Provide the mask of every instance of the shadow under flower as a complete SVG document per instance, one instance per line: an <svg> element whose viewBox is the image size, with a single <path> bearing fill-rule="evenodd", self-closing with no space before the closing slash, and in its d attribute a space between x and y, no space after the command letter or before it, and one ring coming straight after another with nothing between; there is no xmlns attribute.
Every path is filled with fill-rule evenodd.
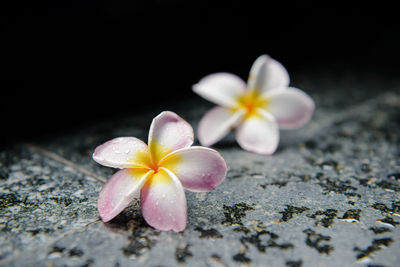
<svg viewBox="0 0 400 267"><path fill-rule="evenodd" d="M139 200L134 200L131 205L123 210L123 211L110 221L103 224L109 229L114 232L125 231L130 231L134 229L140 228L147 229L145 228L152 229L145 221L140 211L140 207Z"/></svg>
<svg viewBox="0 0 400 267"><path fill-rule="evenodd" d="M143 254L148 252L157 242L157 238L160 234L160 231L153 228L146 223L140 211L139 200L135 200L131 205L122 211L122 212L109 222L105 223L106 228L115 233L121 233L127 236L128 242L126 245L121 248L123 255L131 259L134 259Z"/></svg>

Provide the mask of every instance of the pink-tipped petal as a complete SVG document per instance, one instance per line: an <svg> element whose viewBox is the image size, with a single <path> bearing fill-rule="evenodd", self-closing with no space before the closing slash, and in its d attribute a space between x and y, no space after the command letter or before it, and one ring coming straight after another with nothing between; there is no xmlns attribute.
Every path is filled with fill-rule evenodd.
<svg viewBox="0 0 400 267"><path fill-rule="evenodd" d="M238 121L244 116L245 110L241 110L234 112L226 108L217 106L213 108L205 114L199 123L198 128L198 137L201 144L205 146L210 146L217 142L221 139L233 128L234 128Z"/></svg>
<svg viewBox="0 0 400 267"><path fill-rule="evenodd" d="M141 209L144 218L148 224L157 229L164 231L172 230L178 232L185 230L187 217L186 210L186 197L183 188L178 179L175 175L166 169L160 168L158 172L144 185L141 191Z"/></svg>
<svg viewBox="0 0 400 267"><path fill-rule="evenodd" d="M259 115L255 116L251 116L245 119L241 125L237 128L236 135L236 139L239 145L245 150L261 154L269 155L275 152L277 148L279 141L279 132L278 125L276 121L272 115L265 111L259 110Z"/></svg>
<svg viewBox="0 0 400 267"><path fill-rule="evenodd" d="M139 139L132 137L120 137L111 140L97 147L93 155L93 159L100 164L109 167L120 168L124 168L143 167L145 164L143 155L148 155L148 150L147 145Z"/></svg>
<svg viewBox="0 0 400 267"><path fill-rule="evenodd" d="M149 175L150 175L154 172L144 169L123 169L114 174L106 183L103 187L100 193L97 204L98 210L101 218L104 222L108 222L120 213L124 208L128 206L131 201L136 197Z"/></svg>
<svg viewBox="0 0 400 267"><path fill-rule="evenodd" d="M225 161L221 155L216 151L212 149L204 147L189 147L191 148L186 148L175 151L164 158L161 164L176 175L185 189L196 192L209 192L218 186L225 178L227 170L227 166Z"/></svg>
<svg viewBox="0 0 400 267"><path fill-rule="evenodd" d="M228 73L214 73L216 74L211 74L203 78L198 83L193 86L193 91L204 98L216 104L226 107L235 107L238 97L243 94L246 89L246 84L242 79L235 75Z"/></svg>
<svg viewBox="0 0 400 267"><path fill-rule="evenodd" d="M288 88L287 90L277 93L272 94L268 96L269 99L268 110L276 119L278 123L280 128L285 129L292 129L300 127L307 123L311 119L315 106L313 101L311 97L302 91L296 88Z"/></svg>
<svg viewBox="0 0 400 267"><path fill-rule="evenodd" d="M269 56L267 55L262 55L256 59L250 71L248 82L248 88L257 90L261 92L265 92L280 91L286 88L289 84L289 75L287 71L283 65Z"/></svg>
<svg viewBox="0 0 400 267"><path fill-rule="evenodd" d="M149 149L154 162L158 162L162 157L175 150L182 148L191 146L193 142L193 129L190 124L189 124L175 113L168 111L164 111L154 118L150 127L149 136Z"/></svg>

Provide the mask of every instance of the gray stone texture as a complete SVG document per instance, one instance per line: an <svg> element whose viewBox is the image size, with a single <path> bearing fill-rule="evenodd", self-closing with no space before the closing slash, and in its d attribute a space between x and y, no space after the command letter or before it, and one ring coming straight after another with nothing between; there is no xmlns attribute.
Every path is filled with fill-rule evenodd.
<svg viewBox="0 0 400 267"><path fill-rule="evenodd" d="M90 125L85 128L31 143L17 143L0 152L0 266L257 266L400 266L400 234L400 83L372 73L325 72L306 69L292 76L292 85L303 89L313 97L316 103L316 110L312 121L303 128L292 131L281 131L281 141L278 151L272 156L262 156L241 150L231 134L214 147L223 155L229 167L226 179L217 189L209 193L186 192L188 205L188 224L184 233L161 232L148 226L142 218L138 201L134 202L111 222L103 223L98 217L96 201L103 182L116 171L93 162L91 156L95 147L112 138L120 136L134 136L146 141L151 119L165 109L174 111L193 125L195 129L200 118L212 105L194 95L189 99L143 110L140 114L132 114Z"/></svg>

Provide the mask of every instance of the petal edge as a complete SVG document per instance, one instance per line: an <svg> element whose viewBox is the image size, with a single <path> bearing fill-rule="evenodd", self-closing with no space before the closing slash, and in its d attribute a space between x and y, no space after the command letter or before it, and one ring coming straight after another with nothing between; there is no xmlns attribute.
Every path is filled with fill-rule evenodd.
<svg viewBox="0 0 400 267"><path fill-rule="evenodd" d="M185 189L195 192L209 192L216 188L225 178L227 171L227 166L225 161L221 155L216 151L209 148L198 146L194 146L189 148L185 148L175 151L164 158L161 164L166 168L175 174L182 184Z"/></svg>
<svg viewBox="0 0 400 267"><path fill-rule="evenodd" d="M141 191L141 209L144 218L148 224L157 229L164 231L172 230L176 232L182 232L186 227L187 216L186 211L187 207L185 194L183 188L178 179L175 175L166 169L161 168L143 187Z"/></svg>
<svg viewBox="0 0 400 267"><path fill-rule="evenodd" d="M151 124L148 138L149 150L154 162L158 162L162 157L175 150L182 148L191 146L194 140L193 127L192 129L191 125L175 113L170 111L164 111L154 118Z"/></svg>
<svg viewBox="0 0 400 267"><path fill-rule="evenodd" d="M288 89L282 92L276 93L269 96L270 101L268 106L268 110L276 119L278 123L280 128L285 129L293 129L298 128L302 126L308 122L311 118L313 114L315 107L314 101L311 97L301 90L293 87L289 87Z"/></svg>
<svg viewBox="0 0 400 267"><path fill-rule="evenodd" d="M222 107L217 106L208 111L202 118L199 123L198 128L198 136L200 143L204 146L210 146L214 144L224 137L237 123L243 116L245 112L244 110L240 110L234 113L232 113L229 109Z"/></svg>
<svg viewBox="0 0 400 267"><path fill-rule="evenodd" d="M128 206L133 199L140 191L145 182L148 177L152 172L144 169L123 169L114 174L105 184L100 192L97 204L98 210L101 218L104 222L108 222L120 213L124 208Z"/></svg>
<svg viewBox="0 0 400 267"><path fill-rule="evenodd" d="M104 166L116 168L123 168L144 167L146 164L146 160L144 156L147 154L148 149L146 144L140 140L134 137L118 137L104 143L96 148L93 154L93 159L98 163Z"/></svg>
<svg viewBox="0 0 400 267"><path fill-rule="evenodd" d="M246 85L244 81L239 77L233 74L227 73L215 73L207 76L201 79L197 84L193 85L193 91L197 94L206 99L218 105L226 107L235 107L237 98L246 91Z"/></svg>
<svg viewBox="0 0 400 267"><path fill-rule="evenodd" d="M276 121L272 115L267 112L263 110L258 110L259 114L261 114L261 117L256 116L252 116L243 121L241 125L237 128L236 135L236 139L239 145L245 150L257 153L266 155L270 155L274 153L278 147L279 141L279 132L278 125Z"/></svg>
<svg viewBox="0 0 400 267"><path fill-rule="evenodd" d="M248 81L248 88L252 89L255 88L261 92L269 92L278 91L284 89L288 86L290 81L288 72L283 65L274 59L267 55L262 55L256 59L251 68Z"/></svg>

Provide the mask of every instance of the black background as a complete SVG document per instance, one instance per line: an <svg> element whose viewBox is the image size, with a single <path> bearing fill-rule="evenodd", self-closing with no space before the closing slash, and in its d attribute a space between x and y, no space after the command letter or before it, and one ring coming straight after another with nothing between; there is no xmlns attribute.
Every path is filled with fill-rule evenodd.
<svg viewBox="0 0 400 267"><path fill-rule="evenodd" d="M207 74L220 71L232 72L246 79L251 65L258 55L268 53L286 66L290 73L308 66L327 66L334 64L350 69L367 68L382 72L395 70L399 59L399 21L394 7L383 3L371 5L333 2L322 4L318 1L294 3L287 1L193 1L92 1L79 0L61 1L55 0L41 3L16 1L1 8L1 86L2 142L12 142L21 138L26 139L44 134L54 134L84 125L88 122L110 118L122 114L138 112L145 108L164 103L182 100L192 95L191 85Z"/></svg>

